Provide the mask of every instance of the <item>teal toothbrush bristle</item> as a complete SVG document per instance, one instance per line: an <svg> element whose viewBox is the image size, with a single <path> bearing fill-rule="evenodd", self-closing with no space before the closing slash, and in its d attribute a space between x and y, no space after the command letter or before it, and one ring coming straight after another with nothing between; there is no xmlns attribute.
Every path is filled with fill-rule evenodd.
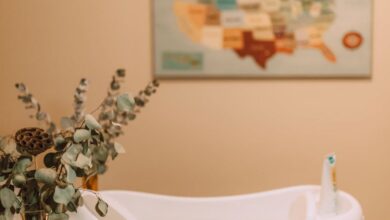
<svg viewBox="0 0 390 220"><path fill-rule="evenodd" d="M328 159L331 165L333 165L335 162L335 158L332 154L332 156L329 156Z"/></svg>

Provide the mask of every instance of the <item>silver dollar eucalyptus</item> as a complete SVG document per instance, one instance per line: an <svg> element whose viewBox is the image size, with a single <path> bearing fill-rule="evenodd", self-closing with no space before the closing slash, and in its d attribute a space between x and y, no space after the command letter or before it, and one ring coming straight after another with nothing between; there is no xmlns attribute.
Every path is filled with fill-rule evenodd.
<svg viewBox="0 0 390 220"><path fill-rule="evenodd" d="M94 175L103 174L107 169L108 158L115 159L119 153L125 153L125 148L120 144L116 142L116 138L123 134L123 127L136 118L136 116L149 100L150 96L155 93L159 82L153 81L149 84L135 96L121 92L121 86L126 75L124 69L119 69L113 76L106 96L101 104L93 111L86 113L85 107L86 95L89 83L86 79L82 79L76 89L74 96L74 112L71 116L61 118L61 126L56 126L48 114L42 111L41 106L22 82L15 85L19 92L18 98L24 103L26 109L32 109L31 117L45 125L45 130L40 128L22 128L13 136L0 137L0 219L11 220L16 213L23 213L26 219L41 219L43 213L51 220L59 219L64 220L69 219L68 212L77 212L77 208L83 204L82 192L81 188L75 185L77 178L87 178ZM98 197L98 201L95 207L97 213L102 216L106 216L108 209L108 204ZM45 167L34 166L34 158L40 153L44 153L43 162ZM96 118L93 113L98 113Z"/></svg>

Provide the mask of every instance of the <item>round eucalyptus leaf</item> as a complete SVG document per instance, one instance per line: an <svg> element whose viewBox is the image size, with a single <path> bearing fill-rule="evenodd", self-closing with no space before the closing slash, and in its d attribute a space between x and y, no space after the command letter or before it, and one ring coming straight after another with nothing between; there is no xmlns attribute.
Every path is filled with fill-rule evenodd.
<svg viewBox="0 0 390 220"><path fill-rule="evenodd" d="M100 146L95 148L93 154L92 154L94 158L94 161L97 160L101 162L106 162L108 157L108 153L109 153L106 147Z"/></svg>
<svg viewBox="0 0 390 220"><path fill-rule="evenodd" d="M72 165L76 160L78 155L79 155L83 148L82 145L78 144L72 144L63 155L62 158L63 161L68 164Z"/></svg>
<svg viewBox="0 0 390 220"><path fill-rule="evenodd" d="M24 83L16 83L15 86L20 92L26 92L27 89Z"/></svg>
<svg viewBox="0 0 390 220"><path fill-rule="evenodd" d="M98 163L97 166L96 170L99 175L100 173L100 175L105 173L107 170L107 166L103 163Z"/></svg>
<svg viewBox="0 0 390 220"><path fill-rule="evenodd" d="M115 90L119 90L120 89L120 85L118 81L114 80L113 80L110 85L111 89L115 91Z"/></svg>
<svg viewBox="0 0 390 220"><path fill-rule="evenodd" d="M114 145L115 150L118 154L122 154L126 152L123 146L119 143L115 142Z"/></svg>
<svg viewBox="0 0 390 220"><path fill-rule="evenodd" d="M107 97L104 101L104 105L108 106L112 106L114 103L114 99L111 97Z"/></svg>
<svg viewBox="0 0 390 220"><path fill-rule="evenodd" d="M107 113L107 116L109 120L113 120L115 118L115 114L113 110L111 110L105 113Z"/></svg>
<svg viewBox="0 0 390 220"><path fill-rule="evenodd" d="M22 157L24 158L19 159L17 163L15 165L13 172L16 174L21 174L27 171L26 170L26 169L31 166L32 162L31 158L27 157Z"/></svg>
<svg viewBox="0 0 390 220"><path fill-rule="evenodd" d="M1 216L0 215L0 220L13 220L14 218L14 213L10 210L12 209L5 209Z"/></svg>
<svg viewBox="0 0 390 220"><path fill-rule="evenodd" d="M66 205L70 202L75 192L75 190L73 186L72 185L68 185L68 186L64 188L60 188L59 186L56 186L55 191L53 198L55 202Z"/></svg>
<svg viewBox="0 0 390 220"><path fill-rule="evenodd" d="M58 152L59 151L64 149L66 145L66 141L64 137L60 135L58 136L54 139L55 148Z"/></svg>
<svg viewBox="0 0 390 220"><path fill-rule="evenodd" d="M68 220L69 218L69 216L65 213L56 213L55 212L51 213L48 217L48 220Z"/></svg>
<svg viewBox="0 0 390 220"><path fill-rule="evenodd" d="M108 211L108 207L107 203L103 201L103 200L99 198L97 204L96 202L95 208L96 212L102 217L105 217L106 216Z"/></svg>
<svg viewBox="0 0 390 220"><path fill-rule="evenodd" d="M131 120L131 121L136 119L136 114L132 113L129 113L127 116L128 119Z"/></svg>
<svg viewBox="0 0 390 220"><path fill-rule="evenodd" d="M87 157L84 155L80 153L77 158L76 162L74 164L75 166L83 169L89 167L93 166L92 165L92 162L91 157Z"/></svg>
<svg viewBox="0 0 390 220"><path fill-rule="evenodd" d="M67 210L71 212L77 212L77 210L78 206L72 201L70 201L67 205Z"/></svg>
<svg viewBox="0 0 390 220"><path fill-rule="evenodd" d="M68 183L74 183L74 182L76 178L76 174L75 170L70 166L71 165L65 164L65 168L67 172L67 174L66 179Z"/></svg>
<svg viewBox="0 0 390 220"><path fill-rule="evenodd" d="M6 187L0 190L0 198L2 206L6 209L8 209L12 207L16 200L17 199L15 193L10 189Z"/></svg>
<svg viewBox="0 0 390 220"><path fill-rule="evenodd" d="M84 201L83 197L80 196L77 200L78 201L76 201L78 206L80 206L80 207L84 205Z"/></svg>
<svg viewBox="0 0 390 220"><path fill-rule="evenodd" d="M83 129L77 129L79 130L75 130L77 131L75 132L73 137L75 142L78 143L82 142L83 141L88 140L91 136L91 132L89 130Z"/></svg>
<svg viewBox="0 0 390 220"><path fill-rule="evenodd" d="M126 70L124 69L118 69L116 72L117 76L120 77L125 77L126 75Z"/></svg>
<svg viewBox="0 0 390 220"><path fill-rule="evenodd" d="M26 183L27 179L26 179L25 175L21 174L17 174L13 177L12 182L16 187L23 187Z"/></svg>
<svg viewBox="0 0 390 220"><path fill-rule="evenodd" d="M88 128L92 130L97 129L101 129L101 125L98 122L94 117L95 116L93 116L89 114L88 113L85 117L85 123Z"/></svg>
<svg viewBox="0 0 390 220"><path fill-rule="evenodd" d="M39 182L45 183L51 185L53 185L54 184L57 177L57 174L55 170L47 168L43 168L38 170L35 172L35 179Z"/></svg>
<svg viewBox="0 0 390 220"><path fill-rule="evenodd" d="M72 199L77 206L82 206L83 204L83 198L80 190L76 190L75 194L74 194Z"/></svg>
<svg viewBox="0 0 390 220"><path fill-rule="evenodd" d="M124 111L128 112L132 111L133 108L135 104L135 101L133 97L129 96L130 95L126 93L118 96L116 102L117 102L117 106L118 110L124 112Z"/></svg>
<svg viewBox="0 0 390 220"><path fill-rule="evenodd" d="M40 121L46 120L48 116L47 113L43 112L37 112L35 117L36 117L37 120Z"/></svg>

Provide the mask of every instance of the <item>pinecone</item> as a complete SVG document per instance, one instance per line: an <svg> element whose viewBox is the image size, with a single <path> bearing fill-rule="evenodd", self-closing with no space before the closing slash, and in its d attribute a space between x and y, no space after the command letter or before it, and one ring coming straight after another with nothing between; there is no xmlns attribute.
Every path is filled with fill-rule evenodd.
<svg viewBox="0 0 390 220"><path fill-rule="evenodd" d="M42 129L38 128L23 128L16 132L15 136L15 140L17 145L17 151L22 154L28 153L28 154L36 156L37 155L45 151L51 147L53 146L53 140L51 135L47 133Z"/></svg>

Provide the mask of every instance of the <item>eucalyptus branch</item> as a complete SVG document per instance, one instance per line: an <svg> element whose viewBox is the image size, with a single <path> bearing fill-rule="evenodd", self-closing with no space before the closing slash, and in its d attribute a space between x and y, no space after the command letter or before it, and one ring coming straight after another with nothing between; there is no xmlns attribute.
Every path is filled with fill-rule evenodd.
<svg viewBox="0 0 390 220"><path fill-rule="evenodd" d="M40 122L44 122L47 128L47 132L51 134L51 133L55 132L56 128L55 124L52 121L50 115L45 112L42 111L41 106L39 103L29 91L25 84L21 83L16 83L15 86L19 92L18 99L22 101L25 105L26 110L27 109L33 109L33 113L29 117L34 118Z"/></svg>
<svg viewBox="0 0 390 220"><path fill-rule="evenodd" d="M111 147L114 143L114 139L123 134L121 126L129 124L127 122L134 120L142 107L144 107L149 100L150 96L155 93L159 84L157 80L154 80L151 82L133 98L128 95L119 95L119 91L121 87L120 83L120 79L123 79L126 75L124 70L119 69L114 76L107 93L108 94L105 100L100 108L101 110L98 120L102 125L107 134L107 138L106 143ZM120 102L130 102L131 108L123 110L118 108L118 102L120 106Z"/></svg>
<svg viewBox="0 0 390 220"><path fill-rule="evenodd" d="M119 68L112 77L106 96L100 105L89 114L86 114L85 107L86 95L88 88L88 83L87 79L82 79L75 91L74 97L73 112L71 116L61 118L61 125L62 129L57 131L55 125L48 114L42 111L41 106L22 82L15 85L19 92L18 99L24 103L26 108L32 111L31 116L48 127L46 132L40 128L21 128L14 135L6 137L0 137L0 177L2 184L0 184L0 220L9 213L13 214L22 211L32 217L37 217L34 213L44 213L49 214L49 219L68 219L67 212L77 212L77 207L82 206L81 189L75 186L76 177L83 177L86 184L94 176L102 174L107 170L107 162L110 157L114 160L117 155L125 152L125 148L114 140L124 133L122 127L132 121L149 100L150 96L155 93L158 86L158 81L152 81L134 97L120 92L125 76L125 70ZM99 198L95 208L97 213L102 217L107 214L108 206L99 196L97 192L89 190L85 190L93 193ZM43 160L45 167L34 167L37 161L35 157L53 146L55 151L45 153ZM99 114L97 120L92 114L97 112ZM14 202L20 198L22 205Z"/></svg>
<svg viewBox="0 0 390 220"><path fill-rule="evenodd" d="M8 180L4 183L5 184L0 187L3 188L9 187L9 186L11 183L13 176L14 175L10 175L7 179Z"/></svg>
<svg viewBox="0 0 390 220"><path fill-rule="evenodd" d="M101 110L98 118L99 122L103 122L104 121L108 118L110 118L109 114L112 109L115 105L115 100L117 95L118 97L121 87L121 83L124 81L122 80L125 76L125 70L121 69L116 70L116 74L112 76L112 80L110 84L109 88L107 92L107 95L103 101L94 112L99 110L97 109Z"/></svg>
<svg viewBox="0 0 390 220"><path fill-rule="evenodd" d="M89 82L85 79L81 79L79 84L75 91L74 98L74 113L71 117L71 118L76 124L81 120L82 120L85 114L84 110L85 110L86 93L88 89Z"/></svg>
<svg viewBox="0 0 390 220"><path fill-rule="evenodd" d="M143 91L142 89L135 98L136 107L135 112L138 113L139 113L140 108L144 107L149 101L149 97L157 92L157 87L159 87L159 82L156 80L154 80L148 84Z"/></svg>

